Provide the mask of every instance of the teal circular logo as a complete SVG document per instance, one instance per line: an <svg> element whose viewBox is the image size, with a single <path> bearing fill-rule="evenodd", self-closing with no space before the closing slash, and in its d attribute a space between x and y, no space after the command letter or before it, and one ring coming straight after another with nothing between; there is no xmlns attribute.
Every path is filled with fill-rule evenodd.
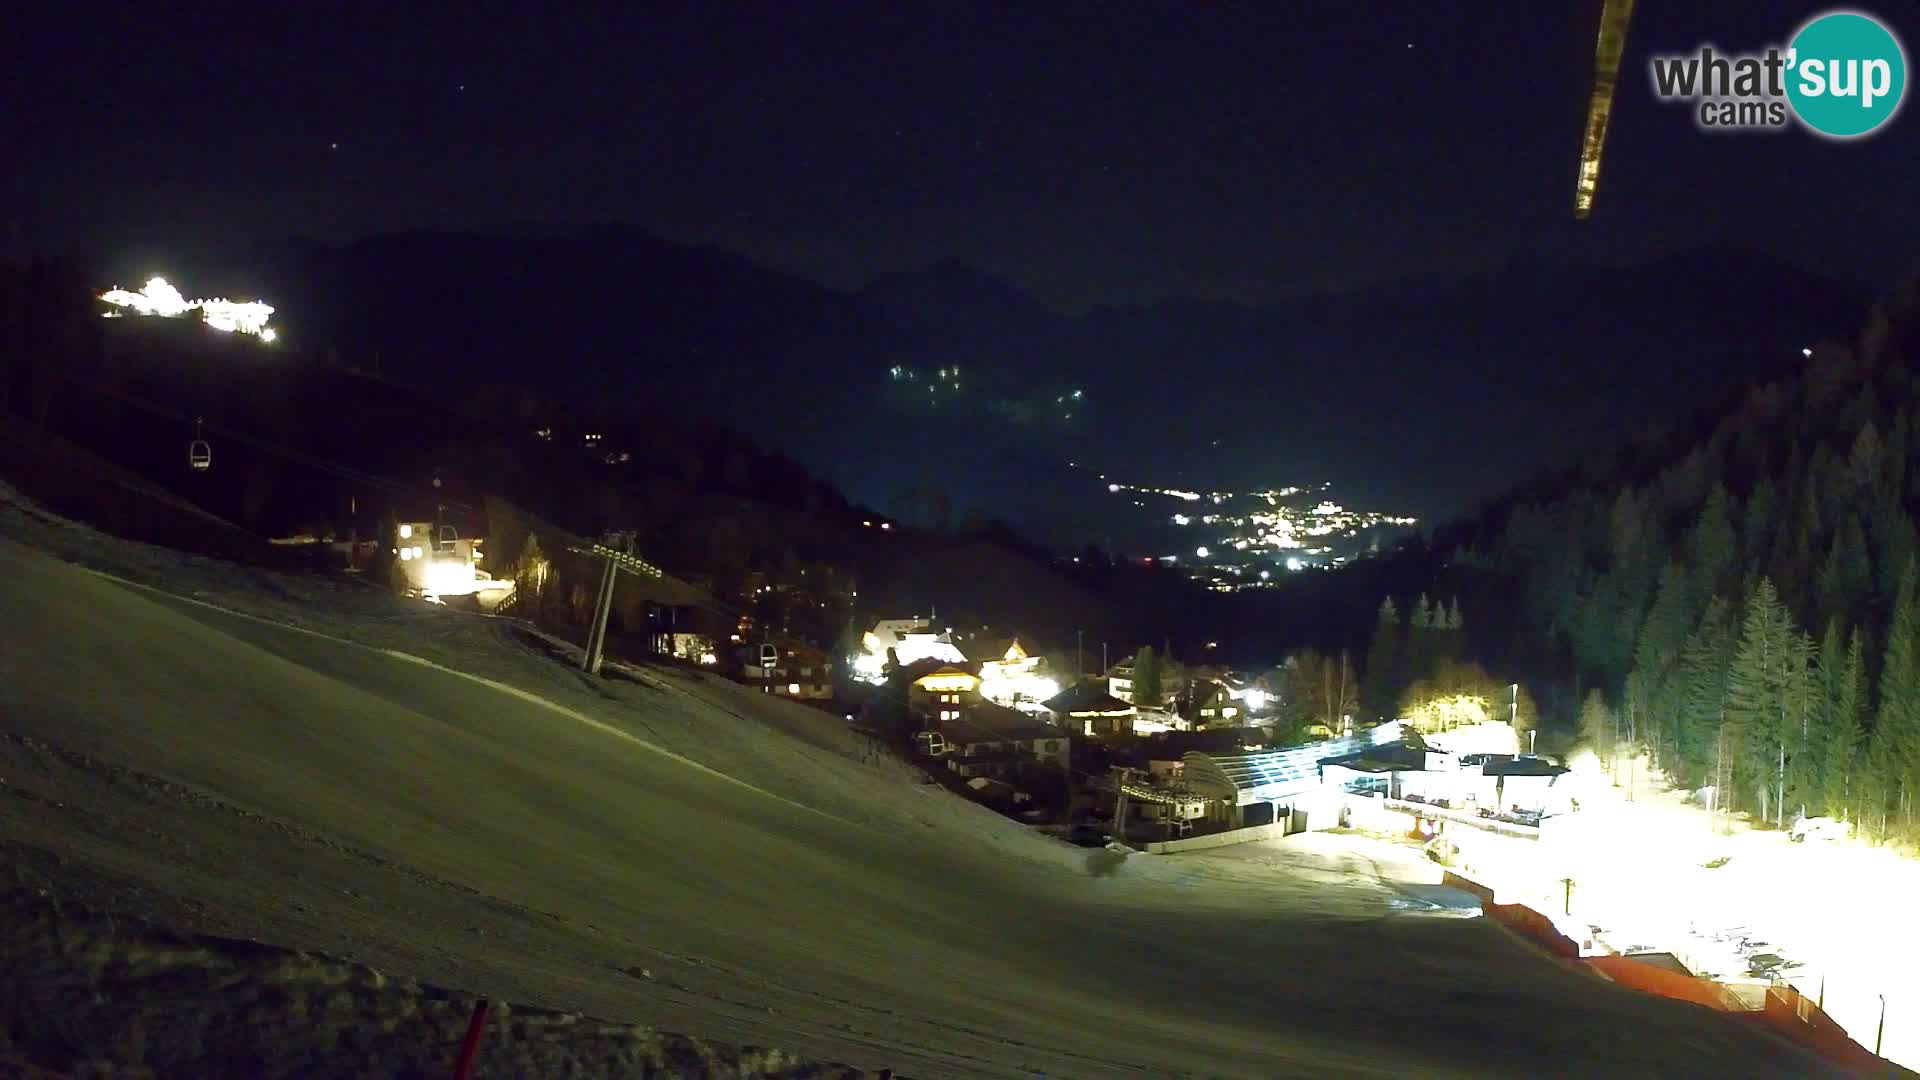
<svg viewBox="0 0 1920 1080"><path fill-rule="evenodd" d="M1906 62L1900 43L1886 26L1868 16L1853 12L1834 12L1817 17L1805 25L1789 44L1787 98L1800 121L1817 134L1842 139L1867 135L1891 120L1902 102L1906 83Z"/></svg>

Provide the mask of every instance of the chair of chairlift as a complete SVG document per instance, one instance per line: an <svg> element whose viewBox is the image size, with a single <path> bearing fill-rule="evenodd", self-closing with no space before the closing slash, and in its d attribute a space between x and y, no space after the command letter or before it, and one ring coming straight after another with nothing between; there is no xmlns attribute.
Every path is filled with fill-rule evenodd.
<svg viewBox="0 0 1920 1080"><path fill-rule="evenodd" d="M439 527L436 541L438 550L443 553L450 553L455 550L458 539L457 529L450 524L443 524Z"/></svg>
<svg viewBox="0 0 1920 1080"><path fill-rule="evenodd" d="M189 463L192 470L198 472L206 471L210 468L211 458L210 446L201 436L201 421L196 419L194 436L189 445Z"/></svg>

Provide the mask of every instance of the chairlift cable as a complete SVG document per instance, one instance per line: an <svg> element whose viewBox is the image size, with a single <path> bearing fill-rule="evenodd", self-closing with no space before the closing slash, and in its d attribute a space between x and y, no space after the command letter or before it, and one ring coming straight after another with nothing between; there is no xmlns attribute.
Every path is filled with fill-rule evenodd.
<svg viewBox="0 0 1920 1080"><path fill-rule="evenodd" d="M471 505L440 497L439 492L415 488L406 484L372 476L347 466L231 429L205 423L203 417L194 417L134 394L106 387L67 373L49 371L47 374L162 417L186 423L190 418L195 425L196 435L210 433L272 453L338 477L404 495L428 495L442 499L443 505L470 512L474 509Z"/></svg>

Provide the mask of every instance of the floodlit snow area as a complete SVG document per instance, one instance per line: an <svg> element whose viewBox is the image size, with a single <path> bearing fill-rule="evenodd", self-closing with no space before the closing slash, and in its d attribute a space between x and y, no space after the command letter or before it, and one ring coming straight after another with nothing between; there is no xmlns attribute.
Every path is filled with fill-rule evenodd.
<svg viewBox="0 0 1920 1080"><path fill-rule="evenodd" d="M0 889L172 928L328 956L353 986L386 979L607 1022L576 1025L604 1042L631 1025L914 1077L1313 1076L1824 1076L1820 1063L1738 1019L1616 987L1551 960L1485 918L1455 918L1428 869L1398 849L1343 837L1296 838L1187 857L1077 850L957 798L871 748L834 716L680 669L588 680L507 623L402 600L358 584L245 569L110 539L0 494L0 860ZM313 1072L397 1075L421 1060L372 1053L400 1022L369 1006L364 1039L340 1028L354 1058L302 1058ZM263 993L233 1011L238 1023L300 1026L319 1005ZM510 1075L528 1033L490 1027L477 1076ZM682 1072L765 1072L766 1056L682 1062ZM443 1045L460 1016L442 1008L420 1037ZM213 1011L238 983L193 983ZM12 919L0 942L18 955L27 919ZM126 1058L174 1044L158 1037L112 1051ZM181 1004L154 990L155 1025Z"/></svg>
<svg viewBox="0 0 1920 1080"><path fill-rule="evenodd" d="M1920 862L1856 841L1791 842L1782 831L1750 829L1745 819L1709 818L1702 804L1666 787L1641 759L1631 771L1623 765L1618 788L1602 772L1587 776L1578 793L1580 812L1548 819L1537 843L1487 836L1462 838L1463 856L1487 869L1484 877L1503 902L1522 902L1550 915L1575 941L1591 941L1600 951L1673 953L1695 973L1724 982L1787 982L1816 1002L1862 1046L1872 1050L1885 1013L1882 1055L1909 1068L1920 1067L1920 994L1913 974L1920 969L1920 940L1908 931L1920 887Z"/></svg>

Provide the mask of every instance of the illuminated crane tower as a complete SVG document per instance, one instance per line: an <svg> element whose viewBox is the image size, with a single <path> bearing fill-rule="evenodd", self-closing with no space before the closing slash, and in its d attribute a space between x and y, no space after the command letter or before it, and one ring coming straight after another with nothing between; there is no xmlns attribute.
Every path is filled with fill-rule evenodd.
<svg viewBox="0 0 1920 1080"><path fill-rule="evenodd" d="M1590 216L1598 181L1601 161L1613 101L1616 82L1635 0L1604 0L1596 43L1593 85L1590 98L1574 202L1575 219L1584 220Z"/></svg>

